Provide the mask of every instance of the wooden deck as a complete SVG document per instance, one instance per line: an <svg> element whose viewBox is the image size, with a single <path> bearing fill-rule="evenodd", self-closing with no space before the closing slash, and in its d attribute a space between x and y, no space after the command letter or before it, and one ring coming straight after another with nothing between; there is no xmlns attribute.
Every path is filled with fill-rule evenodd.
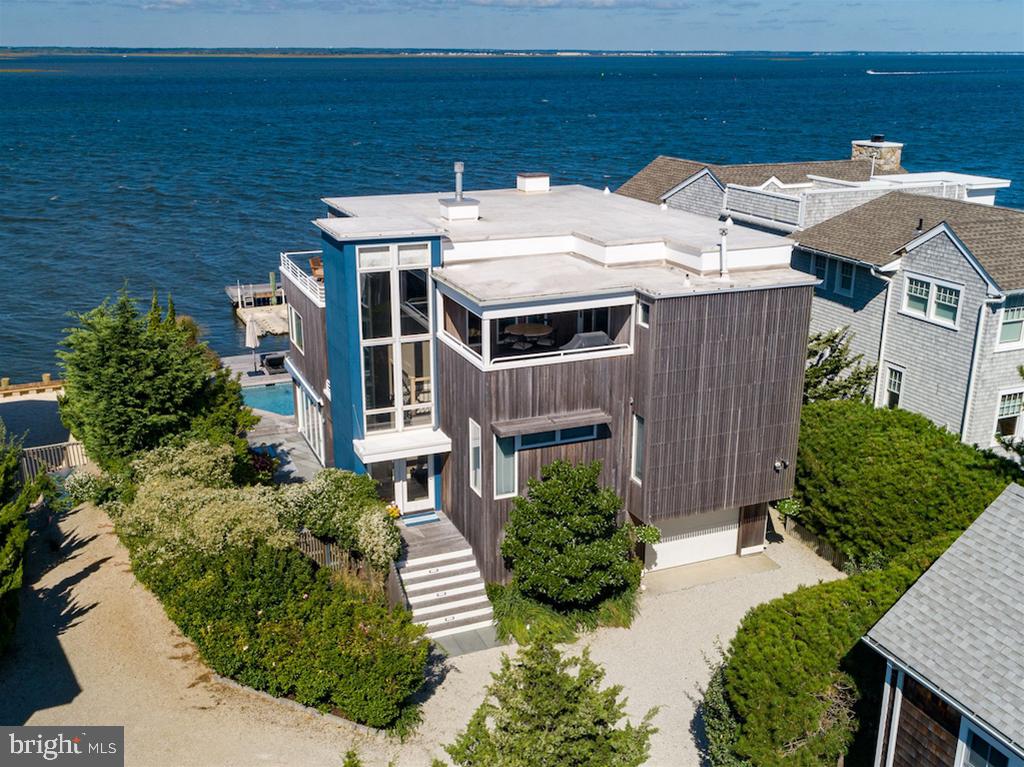
<svg viewBox="0 0 1024 767"><path fill-rule="evenodd" d="M250 317L254 319L260 331L260 335L284 335L288 333L288 326L287 307L284 303L270 306L238 307L235 312L243 324L247 324Z"/></svg>

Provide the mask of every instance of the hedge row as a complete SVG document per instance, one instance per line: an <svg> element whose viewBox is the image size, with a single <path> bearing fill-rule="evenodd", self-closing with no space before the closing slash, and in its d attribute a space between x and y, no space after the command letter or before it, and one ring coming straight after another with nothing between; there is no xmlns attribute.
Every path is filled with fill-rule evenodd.
<svg viewBox="0 0 1024 767"><path fill-rule="evenodd" d="M994 454L961 443L956 436L919 415L901 410L878 409L857 401L830 401L809 404L803 407L796 475L796 496L801 503L800 522L848 556L861 562L880 553L886 559L944 532L963 531L1021 472L1017 465Z"/></svg>
<svg viewBox="0 0 1024 767"><path fill-rule="evenodd" d="M31 503L50 486L48 476L43 473L33 482L21 489L20 493L7 503L0 507L0 654L5 650L13 636L19 610L19 591L23 581L24 554L29 535L28 523L26 515Z"/></svg>
<svg viewBox="0 0 1024 767"><path fill-rule="evenodd" d="M874 700L880 681L877 665L864 652L858 640L957 537L953 532L914 547L895 559L889 567L798 590L749 611L727 651L720 687L713 687L705 699L704 714L715 766L751 764L760 767L835 764L840 755L848 754L858 730L860 712L868 712L861 738L873 744L872 728L878 706L860 704Z"/></svg>

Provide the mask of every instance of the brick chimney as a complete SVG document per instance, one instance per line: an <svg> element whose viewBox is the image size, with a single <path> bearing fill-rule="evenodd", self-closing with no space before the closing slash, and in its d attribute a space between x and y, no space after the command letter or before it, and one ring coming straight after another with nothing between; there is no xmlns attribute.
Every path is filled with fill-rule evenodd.
<svg viewBox="0 0 1024 767"><path fill-rule="evenodd" d="M856 140L852 142L851 159L874 159L873 175L897 173L900 169L903 145L902 143L886 141L884 135L878 134L872 136L870 140Z"/></svg>

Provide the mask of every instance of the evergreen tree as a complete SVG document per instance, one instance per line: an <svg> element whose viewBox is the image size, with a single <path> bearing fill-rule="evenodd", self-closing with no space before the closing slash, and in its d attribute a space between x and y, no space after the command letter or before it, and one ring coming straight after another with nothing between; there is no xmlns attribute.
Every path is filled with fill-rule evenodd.
<svg viewBox="0 0 1024 767"><path fill-rule="evenodd" d="M630 583L632 542L628 531L618 523L618 513L623 505L612 489L599 487L600 462L576 465L559 460L544 468L541 479L529 479L527 497L515 497L501 550L513 570L515 584L523 594L562 609L590 608L605 598L622 591Z"/></svg>
<svg viewBox="0 0 1024 767"><path fill-rule="evenodd" d="M852 355L850 348L851 334L848 326L814 334L809 337L803 397L804 403L826 400L849 399L867 399L870 388L873 384L877 366L862 364L863 354Z"/></svg>
<svg viewBox="0 0 1024 767"><path fill-rule="evenodd" d="M0 419L0 505L4 504L13 499L20 487L20 471L21 439L8 434L5 424Z"/></svg>
<svg viewBox="0 0 1024 767"><path fill-rule="evenodd" d="M198 434L221 442L233 439L256 420L242 402L240 387L225 371L218 371L204 344L197 343L190 328L177 322L172 315L160 320L162 312L156 300L144 318L127 292L123 290L113 303L107 301L91 311L77 316L78 326L68 330L59 355L64 371L65 393L59 402L62 421L83 443L90 457L105 469L118 466L138 452L152 448L171 437L199 430Z"/></svg>
<svg viewBox="0 0 1024 767"><path fill-rule="evenodd" d="M584 650L581 657L564 657L548 638L542 637L519 651L515 660L503 655L501 668L488 688L488 696L471 718L467 727L446 750L458 767L636 767L648 759L650 737L658 730L650 723L658 709L650 709L637 727L628 721L622 727L617 726L625 715L625 699L620 699L621 686L600 687L606 673Z"/></svg>

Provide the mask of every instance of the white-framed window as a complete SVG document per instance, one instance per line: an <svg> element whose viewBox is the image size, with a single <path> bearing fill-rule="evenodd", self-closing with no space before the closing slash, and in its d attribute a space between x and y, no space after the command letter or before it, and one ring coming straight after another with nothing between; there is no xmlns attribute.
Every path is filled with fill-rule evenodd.
<svg viewBox="0 0 1024 767"><path fill-rule="evenodd" d="M905 280L903 313L919 317L947 327L956 328L959 314L959 307L962 294L962 286L944 282L918 275L907 274Z"/></svg>
<svg viewBox="0 0 1024 767"><path fill-rule="evenodd" d="M891 409L895 409L899 407L901 397L903 380L903 370L890 366L887 371L886 392L886 406Z"/></svg>
<svg viewBox="0 0 1024 767"><path fill-rule="evenodd" d="M304 346L303 323L301 315L289 304L288 310L289 318L289 336L292 344L299 352L304 354Z"/></svg>
<svg viewBox="0 0 1024 767"><path fill-rule="evenodd" d="M519 435L516 439L516 449L529 449L596 439L597 435L597 424L588 426L578 427Z"/></svg>
<svg viewBox="0 0 1024 767"><path fill-rule="evenodd" d="M1024 391L1002 392L999 401L997 411L995 428L994 432L997 438L1020 439L1024 430L1024 419L1020 418L1024 410Z"/></svg>
<svg viewBox="0 0 1024 767"><path fill-rule="evenodd" d="M1007 298L1001 311L1000 331L998 341L999 347L1016 347L1024 344L1024 295L1015 295Z"/></svg>
<svg viewBox="0 0 1024 767"><path fill-rule="evenodd" d="M837 261L834 268L835 278L834 291L836 294L848 297L852 297L854 289L855 270L855 266L851 263L843 261Z"/></svg>
<svg viewBox="0 0 1024 767"><path fill-rule="evenodd" d="M482 495L482 441L480 425L472 419L468 420L469 448L469 485L477 495Z"/></svg>
<svg viewBox="0 0 1024 767"><path fill-rule="evenodd" d="M502 437L494 436L494 498L498 499L511 497L517 495L518 483L518 463L515 437Z"/></svg>
<svg viewBox="0 0 1024 767"><path fill-rule="evenodd" d="M631 457L631 479L638 484L642 484L644 473L645 445L645 425L644 418L638 414L634 414L633 419L633 427Z"/></svg>
<svg viewBox="0 0 1024 767"><path fill-rule="evenodd" d="M637 322L641 327L650 328L650 321L651 303L641 300L638 304Z"/></svg>
<svg viewBox="0 0 1024 767"><path fill-rule="evenodd" d="M429 269L431 252L430 242L365 245L357 248L359 314L366 432L400 431L406 429L433 426L432 348Z"/></svg>
<svg viewBox="0 0 1024 767"><path fill-rule="evenodd" d="M822 281L818 288L820 291L828 291L828 276L830 259L817 253L811 253L811 269L816 278Z"/></svg>
<svg viewBox="0 0 1024 767"><path fill-rule="evenodd" d="M1018 758L1014 757L997 742L979 729L971 725L965 718L962 722L958 752L962 754L960 759L957 763L957 767L1020 767L1024 762Z"/></svg>

